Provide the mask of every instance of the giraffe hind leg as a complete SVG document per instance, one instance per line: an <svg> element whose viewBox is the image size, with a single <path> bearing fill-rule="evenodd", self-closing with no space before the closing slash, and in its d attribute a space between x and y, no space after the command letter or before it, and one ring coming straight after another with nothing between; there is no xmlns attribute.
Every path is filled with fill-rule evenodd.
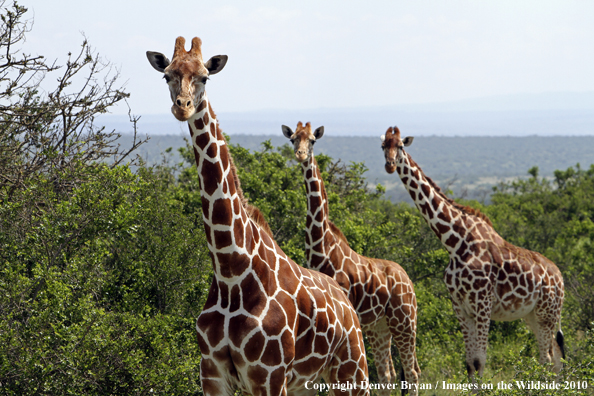
<svg viewBox="0 0 594 396"><path fill-rule="evenodd" d="M539 319L535 311L532 311L524 318L530 329L532 330L536 337L539 350L539 363L543 365L553 363L553 371L558 372L561 370L562 366L561 358L564 357L564 340L562 332L559 330L555 337L555 331L556 323L548 320Z"/></svg>
<svg viewBox="0 0 594 396"><path fill-rule="evenodd" d="M391 341L391 334L383 319L376 326L370 329L366 329L366 335L372 351L379 382L381 384L389 384L396 380L396 374L394 368L390 349ZM390 396L390 389L382 389L377 391L378 396Z"/></svg>

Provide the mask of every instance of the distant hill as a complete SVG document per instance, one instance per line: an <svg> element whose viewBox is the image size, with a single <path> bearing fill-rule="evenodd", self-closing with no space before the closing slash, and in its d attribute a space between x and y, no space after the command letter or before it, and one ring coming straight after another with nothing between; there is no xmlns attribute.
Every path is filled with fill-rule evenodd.
<svg viewBox="0 0 594 396"><path fill-rule="evenodd" d="M390 126L397 125L404 133L415 136L560 136L575 136L594 135L594 92L558 92L550 93L498 96L439 103L416 104L355 108L327 108L303 110L263 110L248 112L225 112L217 109L216 102L214 106L223 130L230 135L278 135L282 123L294 127L298 121L311 121L315 126L324 125L328 134L332 136L378 136ZM150 135L161 135L187 133L187 126L177 121L169 114L156 115L144 115L139 122L139 130ZM126 132L132 131L127 116L105 115L99 120L110 129Z"/></svg>
<svg viewBox="0 0 594 396"><path fill-rule="evenodd" d="M533 136L521 137L459 137L417 136L412 144L407 150L422 168L428 176L432 177L441 187L451 189L456 197L462 196L482 200L487 198L491 192L491 187L501 181L519 177L526 177L528 169L538 165L542 177L552 177L555 170L566 169L579 163L584 169L594 162L594 136L552 137ZM388 197L395 201L408 200L408 196L402 187L398 175L388 175L385 171L379 137L348 137L332 136L327 129L325 136L316 144L316 153L323 153L345 163L362 162L368 167L367 180L372 184L380 183L386 187ZM176 154L176 149L184 145L184 135L180 135L152 136L150 141L139 149L138 153L150 163L161 162L161 153L170 146ZM268 139L276 147L286 144L288 140L281 135L280 128L278 134L269 136L231 135L231 144L238 144L253 151L261 149L261 143ZM129 136L124 135L121 142L125 144ZM179 157L172 157L169 161L179 161Z"/></svg>

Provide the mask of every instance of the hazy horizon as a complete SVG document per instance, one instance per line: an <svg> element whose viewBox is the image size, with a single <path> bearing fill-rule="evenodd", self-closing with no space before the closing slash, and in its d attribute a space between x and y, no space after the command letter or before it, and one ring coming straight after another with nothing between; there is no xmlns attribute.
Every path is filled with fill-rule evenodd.
<svg viewBox="0 0 594 396"><path fill-rule="evenodd" d="M298 121L309 122L316 126L324 125L327 133L338 136L379 136L390 126L397 125L404 134L422 136L581 136L594 135L594 92L582 93L561 92L553 93L496 96L457 101L386 106L303 109L275 109L234 112L217 111L217 106L213 104L222 128L229 135L279 135L282 124L294 127ZM170 113L142 115L138 124L139 132L158 135L187 133L186 125L174 119ZM107 128L125 132L132 131L126 115L106 115L99 119Z"/></svg>

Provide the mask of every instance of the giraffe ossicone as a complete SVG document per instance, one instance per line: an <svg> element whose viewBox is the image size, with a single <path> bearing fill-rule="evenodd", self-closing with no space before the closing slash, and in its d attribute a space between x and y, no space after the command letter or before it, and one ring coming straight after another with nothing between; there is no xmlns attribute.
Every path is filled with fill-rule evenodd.
<svg viewBox="0 0 594 396"><path fill-rule="evenodd" d="M310 385L323 379L329 384L355 384L346 393L350 395L369 395L369 389L360 385L368 380L367 366L362 334L356 313L334 280L322 274L302 268L285 255L272 238L253 218L245 201L228 148L204 89L208 76L222 70L228 58L219 54L203 64L200 39L193 38L191 51L184 50L185 39L178 37L172 60L157 52L147 52L148 60L156 70L163 73L170 91L173 115L179 120L188 122L199 178L204 227L214 270L213 279L205 305L197 321L198 341L202 355L200 366L201 385L205 395L233 395L237 389L254 396L265 395L314 395L317 391ZM330 394L339 395L340 389L330 389Z"/></svg>
<svg viewBox="0 0 594 396"><path fill-rule="evenodd" d="M381 138L387 173L397 172L419 211L449 253L450 260L443 277L450 294L454 311L461 325L465 343L468 376L482 375L485 366L490 320L509 321L523 318L536 336L541 364L553 363L553 370L558 373L562 367L561 359L564 355L560 318L564 295L563 277L556 265L541 254L515 246L505 240L497 233L488 217L476 209L462 205L447 197L435 183L427 176L403 148L412 143L412 137L401 139L399 129L391 126Z"/></svg>
<svg viewBox="0 0 594 396"><path fill-rule="evenodd" d="M301 163L305 182L307 197L306 241L305 246L307 261L310 268L320 271L336 279L358 313L362 328L371 346L380 383L389 384L397 380L390 349L392 339L398 348L403 368L404 380L414 385L411 394L416 395L419 382L420 369L416 357L416 341L417 307L413 284L402 267L396 263L390 261L365 257L352 250L342 232L330 221L327 196L321 173L313 152L313 145L324 135L324 126L319 127L313 131L309 122L304 125L299 121L294 132L289 126L282 125L283 134L293 143L296 160ZM379 395L389 395L390 391L387 387L377 391Z"/></svg>

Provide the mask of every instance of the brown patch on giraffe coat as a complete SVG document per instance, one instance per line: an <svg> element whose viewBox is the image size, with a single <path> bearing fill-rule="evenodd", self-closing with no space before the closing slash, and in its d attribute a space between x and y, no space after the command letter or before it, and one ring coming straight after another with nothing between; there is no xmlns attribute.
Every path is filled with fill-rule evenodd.
<svg viewBox="0 0 594 396"><path fill-rule="evenodd" d="M236 284L231 288L230 297L230 301L229 312L234 312L240 309L241 307L241 298L240 289L238 285Z"/></svg>
<svg viewBox="0 0 594 396"><path fill-rule="evenodd" d="M467 250L468 246L464 240L462 240L462 242L459 247L457 251L456 252L457 255L461 257L464 256Z"/></svg>
<svg viewBox="0 0 594 396"><path fill-rule="evenodd" d="M205 233L207 240L208 244L213 245L211 235L211 230L209 225L205 223L204 224ZM213 261L214 263L214 260Z"/></svg>
<svg viewBox="0 0 594 396"><path fill-rule="evenodd" d="M200 131L204 129L205 125L202 119L203 118L198 118L194 120L194 125L197 130Z"/></svg>
<svg viewBox="0 0 594 396"><path fill-rule="evenodd" d="M268 311L262 323L262 327L265 333L268 337L280 335L283 329L286 324L284 321L285 317L284 311L280 304L275 300L270 300Z"/></svg>
<svg viewBox="0 0 594 396"><path fill-rule="evenodd" d="M203 356L210 354L210 350L208 342L199 334L198 332L197 337L199 348L200 351Z"/></svg>
<svg viewBox="0 0 594 396"><path fill-rule="evenodd" d="M300 319L300 329L303 321L303 330L303 331L299 333L296 339L295 350L295 360L299 360L311 354L315 334L314 330L311 326L311 324L308 320L304 322L304 320L301 316Z"/></svg>
<svg viewBox="0 0 594 396"><path fill-rule="evenodd" d="M455 234L451 234L447 240L445 241L445 245L446 245L452 248L455 248L457 244L460 240Z"/></svg>
<svg viewBox="0 0 594 396"><path fill-rule="evenodd" d="M286 291L289 295L293 295L296 291L299 285L299 281L295 275L288 261L281 259L279 262L279 274L283 274L279 278L279 287ZM294 309L294 307L290 309ZM286 305L282 304L284 306Z"/></svg>
<svg viewBox="0 0 594 396"><path fill-rule="evenodd" d="M232 212L231 203L229 199L220 198L214 201L213 206L213 211L211 221L213 225L221 225L232 226Z"/></svg>
<svg viewBox="0 0 594 396"><path fill-rule="evenodd" d="M266 341L266 339L261 332L256 332L249 340L246 344L244 351L246 359L250 362L258 361L262 355Z"/></svg>
<svg viewBox="0 0 594 396"><path fill-rule="evenodd" d="M215 230L214 232L215 246L216 249L221 249L232 245L233 241L231 232L229 231L223 231Z"/></svg>
<svg viewBox="0 0 594 396"><path fill-rule="evenodd" d="M249 273L244 279L241 283L241 287L242 291L246 291L243 294L243 305L245 310L255 316L259 316L262 312L266 305L267 299L264 293L261 289L253 274Z"/></svg>
<svg viewBox="0 0 594 396"><path fill-rule="evenodd" d="M453 225L453 231L457 233L460 237L464 238L466 234L466 227L465 227L463 222L459 219L455 221Z"/></svg>
<svg viewBox="0 0 594 396"><path fill-rule="evenodd" d="M228 277L241 275L250 265L250 261L248 256L234 251L235 252L229 253L217 253L217 257L221 265L221 275Z"/></svg>
<svg viewBox="0 0 594 396"><path fill-rule="evenodd" d="M256 395L264 395L268 394L265 384L266 384L268 375L268 370L263 367L259 365L255 365L249 367L247 371L247 375L252 385L252 392ZM256 386L256 384L261 384L260 386Z"/></svg>
<svg viewBox="0 0 594 396"><path fill-rule="evenodd" d="M216 135L216 125L213 123L211 123L210 126L210 132L213 137L217 136Z"/></svg>
<svg viewBox="0 0 594 396"><path fill-rule="evenodd" d="M206 103L208 103L204 100L202 100L199 104L197 108L196 109L196 113L200 113L206 106Z"/></svg>
<svg viewBox="0 0 594 396"><path fill-rule="evenodd" d="M203 188L207 195L212 195L216 191L219 185L219 181L222 180L222 171L220 166L218 162L213 163L209 161L205 160L202 164L202 171L201 173L203 178L204 184Z"/></svg>
<svg viewBox="0 0 594 396"><path fill-rule="evenodd" d="M220 374L217 366L212 359L203 359L201 360L200 369L201 375L205 378L211 377L214 378L220 377ZM203 382L203 389L205 384Z"/></svg>
<svg viewBox="0 0 594 396"><path fill-rule="evenodd" d="M294 359L295 355L295 340L290 330L287 329L282 333L281 338L281 345L283 350L284 360L284 364L288 364Z"/></svg>
<svg viewBox="0 0 594 396"><path fill-rule="evenodd" d="M220 304L223 309L227 308L227 307L229 303L229 292L227 284L223 282L219 282L219 284Z"/></svg>
<svg viewBox="0 0 594 396"><path fill-rule="evenodd" d="M243 342L244 339L251 331L259 326L258 320L255 319L242 314L229 318L229 329L233 329L233 331L229 331L229 338L233 345L239 348Z"/></svg>
<svg viewBox="0 0 594 396"><path fill-rule="evenodd" d="M220 313L215 311L206 313L202 312L199 317L197 322L197 326L204 332L208 340L209 346L216 347L223 338L225 333L222 330L224 326L225 319L224 315Z"/></svg>
<svg viewBox="0 0 594 396"><path fill-rule="evenodd" d="M228 149L226 146L222 146L220 152L220 161L222 165L223 163L223 168L226 172L227 169L230 165L231 161L229 156ZM235 184L236 183L232 183L231 190L232 193L236 191Z"/></svg>
<svg viewBox="0 0 594 396"><path fill-rule="evenodd" d="M419 204L419 208L420 208L422 213L431 218L433 217L433 212L428 202L426 202L422 204Z"/></svg>
<svg viewBox="0 0 594 396"><path fill-rule="evenodd" d="M210 141L208 134L204 133L196 135L195 140L195 145L201 149L199 150L204 150ZM199 154L195 149L195 154L196 158L199 158Z"/></svg>
<svg viewBox="0 0 594 396"><path fill-rule="evenodd" d="M319 223L323 222L324 218L324 213L323 215L322 211L318 211L318 212L315 217L315 220Z"/></svg>
<svg viewBox="0 0 594 396"><path fill-rule="evenodd" d="M209 117L208 112L206 112L203 117L204 123L206 125L210 124L209 123Z"/></svg>
<svg viewBox="0 0 594 396"><path fill-rule="evenodd" d="M270 389L270 395L282 395L282 388L285 382L286 372L284 367L280 367L270 373L270 379L269 383Z"/></svg>
<svg viewBox="0 0 594 396"><path fill-rule="evenodd" d="M276 366L282 363L282 354L280 348L280 342L276 339L269 339L268 341L261 359L262 363L268 366Z"/></svg>
<svg viewBox="0 0 594 396"><path fill-rule="evenodd" d="M425 197L429 198L430 193L431 191L430 186L424 183L422 184L421 185L421 189Z"/></svg>
<svg viewBox="0 0 594 396"><path fill-rule="evenodd" d="M311 181L309 187L309 191L312 192L319 192L320 190L318 183L315 181Z"/></svg>
<svg viewBox="0 0 594 396"><path fill-rule="evenodd" d="M450 231L450 226L439 222L438 221L435 225L436 228L440 234L444 234Z"/></svg>
<svg viewBox="0 0 594 396"><path fill-rule="evenodd" d="M201 198L201 207L203 211L204 216L206 219L210 219L210 201L204 197L202 195Z"/></svg>
<svg viewBox="0 0 594 396"><path fill-rule="evenodd" d="M415 180L411 180L408 184L411 189L417 190L419 186Z"/></svg>
<svg viewBox="0 0 594 396"><path fill-rule="evenodd" d="M315 356L311 356L307 361L293 364L294 369L301 373L304 376L310 376L319 371L321 367L325 364L325 359L319 358ZM345 365L341 365L341 371L344 366ZM298 360L297 355L295 360ZM300 350L296 348L297 352Z"/></svg>
<svg viewBox="0 0 594 396"><path fill-rule="evenodd" d="M310 260L308 260L312 268L316 268L325 261L325 258L321 256L312 254Z"/></svg>
<svg viewBox="0 0 594 396"><path fill-rule="evenodd" d="M436 195L434 195L431 202L434 210L437 211L441 202L441 199Z"/></svg>
<svg viewBox="0 0 594 396"><path fill-rule="evenodd" d="M314 350L318 353L324 355L326 355L329 351L329 345L325 335L317 335L314 342Z"/></svg>
<svg viewBox="0 0 594 396"><path fill-rule="evenodd" d="M211 143L206 152L206 154L211 158L215 158L217 155L218 151L218 147L214 142L212 143Z"/></svg>
<svg viewBox="0 0 594 396"><path fill-rule="evenodd" d="M233 206L233 213L234 215L238 215L240 214L240 210L241 204L238 197L235 197L232 202Z"/></svg>

